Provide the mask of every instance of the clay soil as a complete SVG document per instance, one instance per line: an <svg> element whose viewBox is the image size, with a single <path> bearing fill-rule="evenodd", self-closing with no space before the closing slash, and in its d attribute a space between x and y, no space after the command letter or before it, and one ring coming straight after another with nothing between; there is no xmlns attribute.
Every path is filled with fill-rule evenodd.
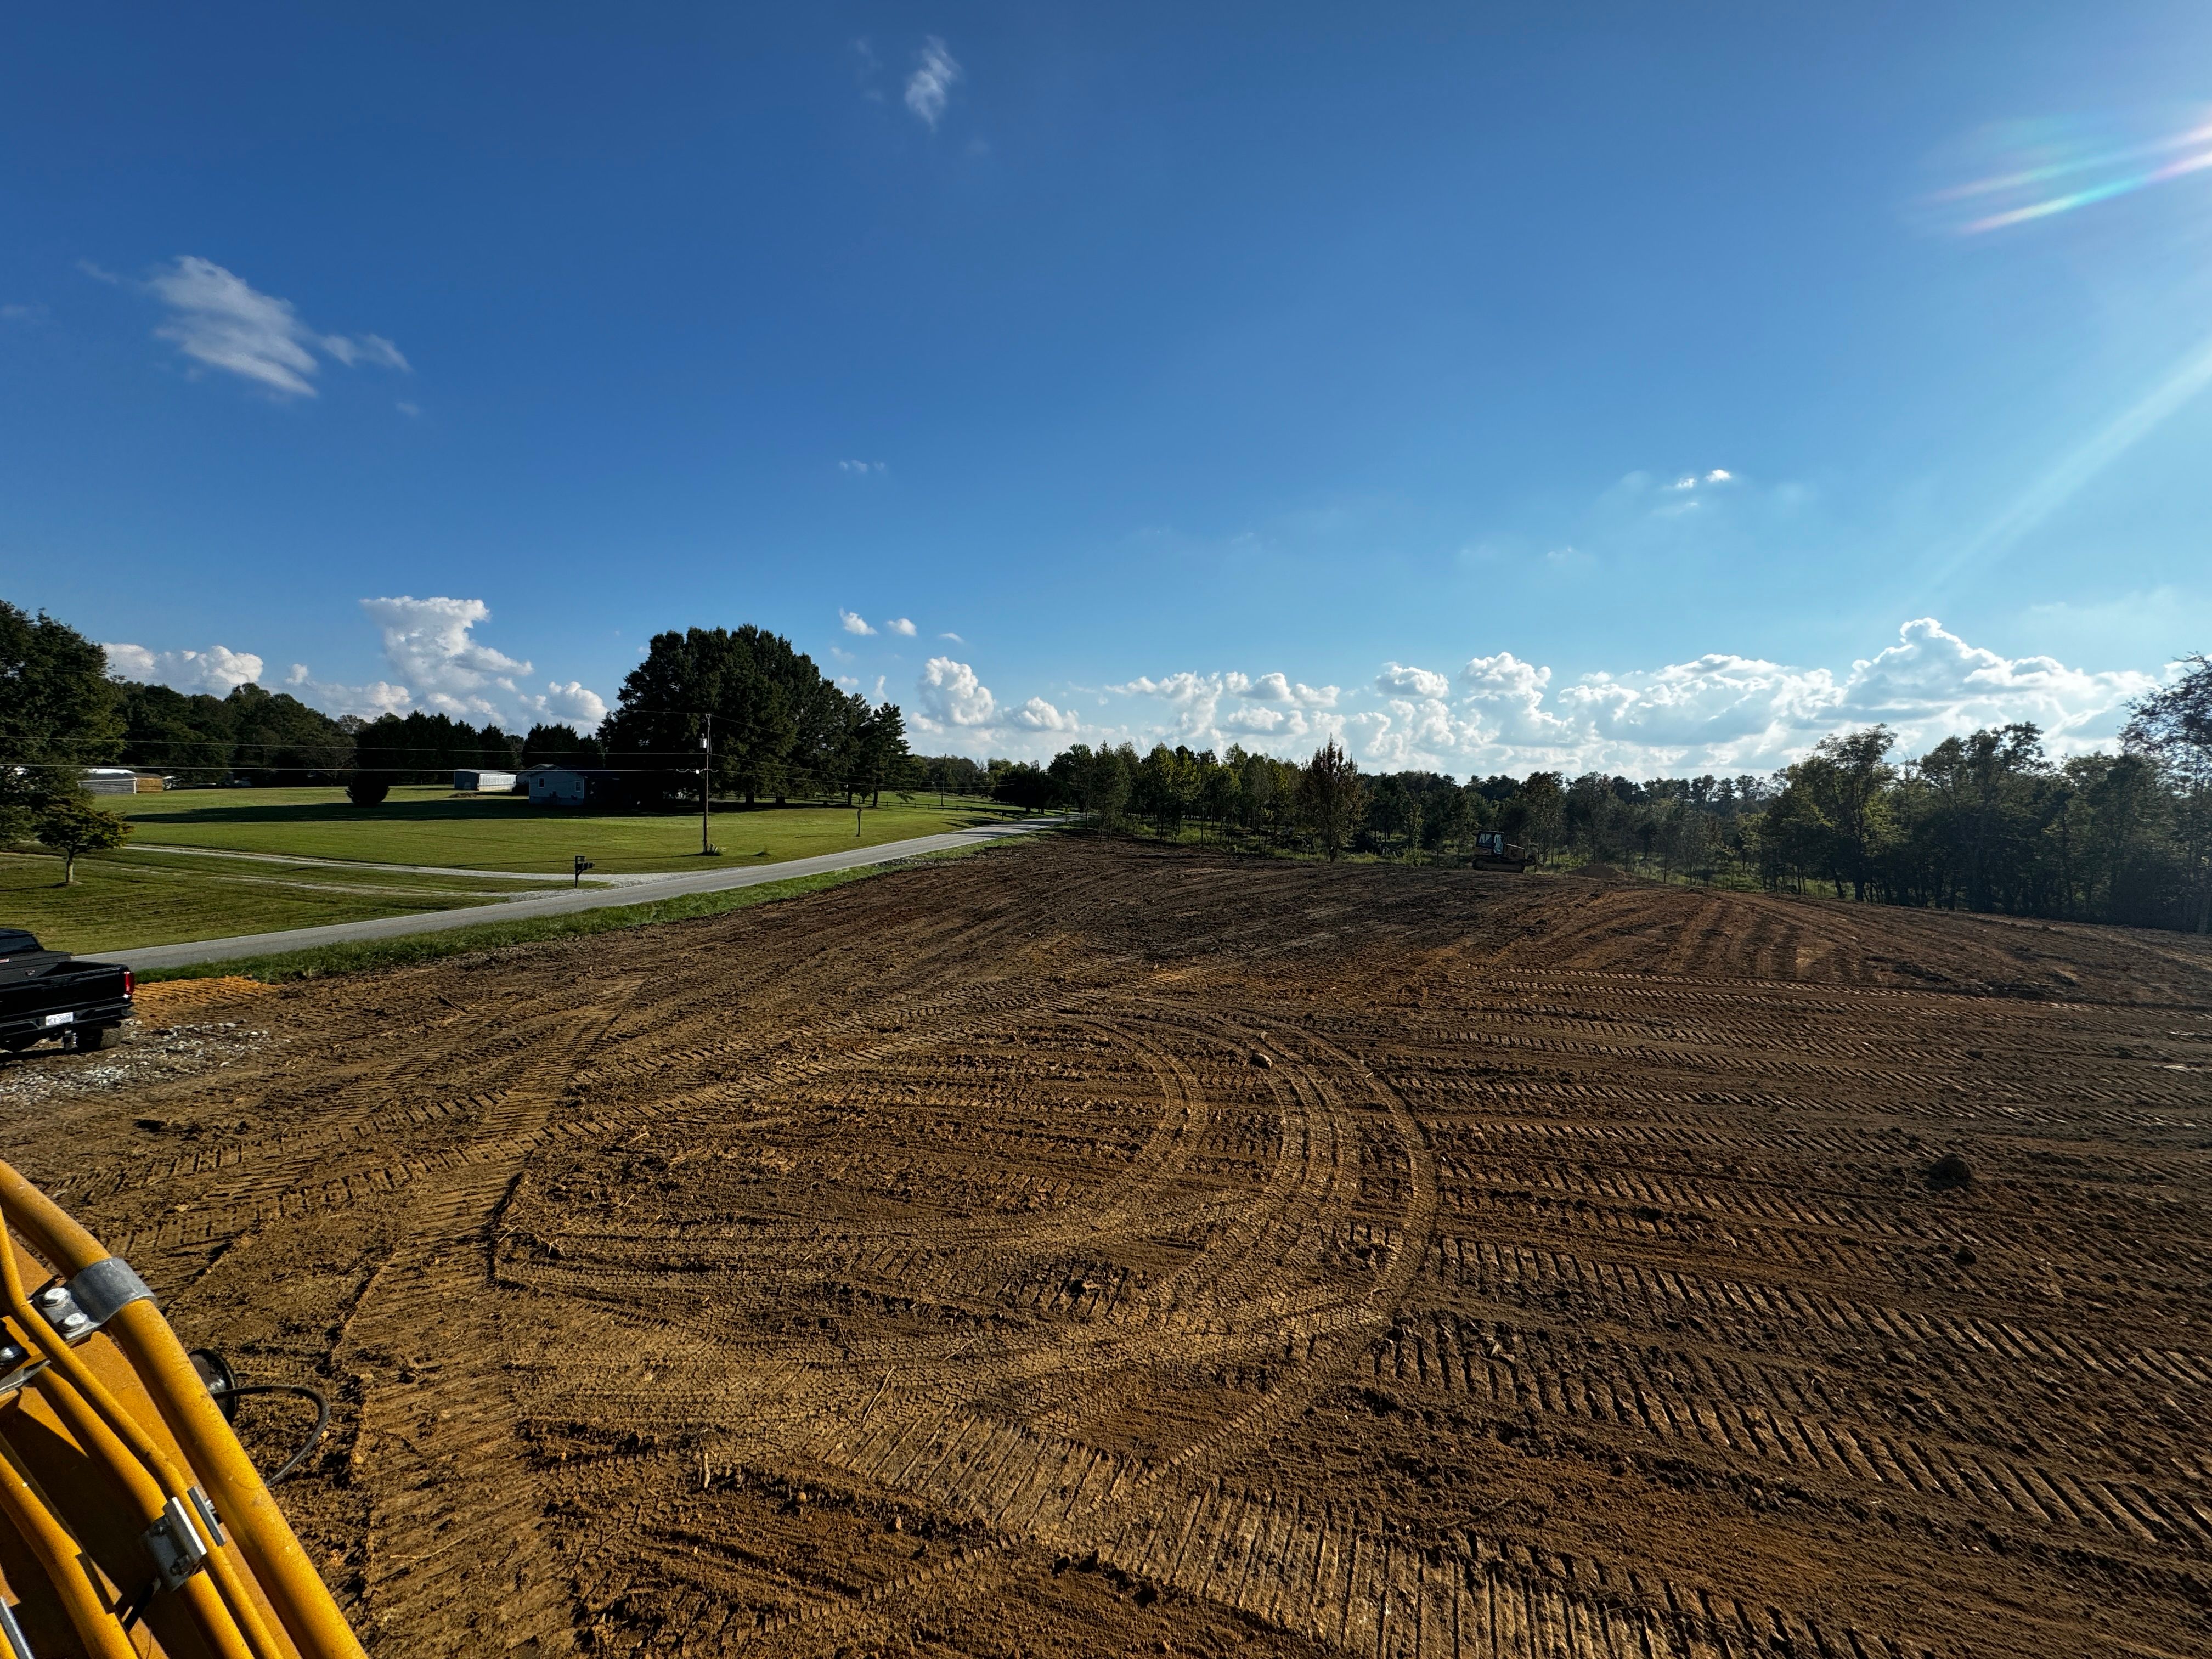
<svg viewBox="0 0 2212 1659"><path fill-rule="evenodd" d="M2190 939L1562 878L1282 864L1060 839L720 918L250 996L236 987L149 1000L150 1070L113 1054L52 1058L0 1073L1 1146L143 1272L189 1340L222 1346L248 1377L318 1382L335 1396L333 1435L283 1501L375 1654L1032 1654L2015 1656L2212 1653L2212 954ZM283 1401L254 1401L242 1430L266 1468L302 1426Z"/></svg>

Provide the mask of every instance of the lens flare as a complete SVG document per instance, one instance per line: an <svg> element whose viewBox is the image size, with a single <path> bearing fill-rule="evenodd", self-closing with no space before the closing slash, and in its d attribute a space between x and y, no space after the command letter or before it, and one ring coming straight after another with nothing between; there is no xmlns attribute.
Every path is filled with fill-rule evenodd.
<svg viewBox="0 0 2212 1659"><path fill-rule="evenodd" d="M1962 235L1982 234L2093 205L2212 168L2212 121L2200 117L2182 130L2131 142L2087 143L2080 133L2016 128L1999 136L1995 148L2009 153L2002 170L1933 192L1923 200L1947 218L1962 214L1951 228Z"/></svg>

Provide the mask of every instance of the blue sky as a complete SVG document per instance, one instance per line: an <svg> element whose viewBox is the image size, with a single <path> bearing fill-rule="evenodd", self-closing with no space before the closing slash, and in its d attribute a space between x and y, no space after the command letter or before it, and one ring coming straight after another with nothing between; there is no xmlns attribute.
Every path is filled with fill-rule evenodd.
<svg viewBox="0 0 2212 1659"><path fill-rule="evenodd" d="M588 720L657 629L757 621L914 717L920 747L1042 754L1077 736L1249 742L1294 753L1338 730L1371 765L1764 769L1836 726L1887 718L1911 737L2012 717L2093 744L2179 653L2212 647L2204 526L2212 522L2212 14L2200 6L1214 7L612 8L58 8L15 20L0 84L0 594L82 626L134 672L217 689L250 674L340 710L408 705Z"/></svg>

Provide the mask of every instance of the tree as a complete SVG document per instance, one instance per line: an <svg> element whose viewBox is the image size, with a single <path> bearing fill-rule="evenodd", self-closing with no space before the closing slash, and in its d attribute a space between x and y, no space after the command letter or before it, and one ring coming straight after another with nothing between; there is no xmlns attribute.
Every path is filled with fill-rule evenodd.
<svg viewBox="0 0 2212 1659"><path fill-rule="evenodd" d="M2212 930L2212 659L2199 652L2185 658L2185 671L2175 683L2131 704L2131 716L2122 739L2130 750L2155 756L2183 784L2181 857L2185 912L2192 912L2195 932Z"/></svg>
<svg viewBox="0 0 2212 1659"><path fill-rule="evenodd" d="M125 843L134 827L113 814L97 807L82 791L52 795L36 811L33 821L38 842L62 855L64 866L64 886L73 885L75 860L83 854L112 851Z"/></svg>
<svg viewBox="0 0 2212 1659"><path fill-rule="evenodd" d="M885 703L865 713L848 742L845 769L848 794L866 794L872 805L879 805L880 791L888 783L895 783L903 775L908 751L902 711L896 704Z"/></svg>
<svg viewBox="0 0 2212 1659"><path fill-rule="evenodd" d="M50 800L76 796L82 767L112 760L124 730L115 686L106 678L105 651L76 630L41 613L34 618L11 604L0 600L0 810L35 812Z"/></svg>
<svg viewBox="0 0 2212 1659"><path fill-rule="evenodd" d="M597 768L604 765L606 758L605 746L595 737L580 734L570 726L561 723L534 724L522 741L520 761L523 769L545 764L574 768Z"/></svg>
<svg viewBox="0 0 2212 1659"><path fill-rule="evenodd" d="M623 769L647 799L696 800L701 738L712 716L714 785L722 791L783 800L793 792L842 787L849 796L860 767L876 767L870 790L896 781L890 768L907 754L902 721L893 741L883 724L864 733L871 712L865 700L842 691L785 638L749 624L737 628L664 632L652 637L646 657L625 678L614 708L599 729L611 763Z"/></svg>
<svg viewBox="0 0 2212 1659"><path fill-rule="evenodd" d="M1857 899L1865 899L1893 827L1887 793L1897 775L1886 759L1895 736L1884 726L1822 738L1808 759L1789 769L1790 789L1803 792L1800 815L1820 830L1820 854L1839 897L1847 881Z"/></svg>
<svg viewBox="0 0 2212 1659"><path fill-rule="evenodd" d="M1165 836L1176 835L1198 795L1200 782L1198 760L1186 745L1171 750L1159 744L1136 767L1130 799L1135 811L1152 820L1156 831Z"/></svg>
<svg viewBox="0 0 2212 1659"><path fill-rule="evenodd" d="M1298 790L1300 805L1307 822L1328 860L1336 860L1349 842L1364 813L1365 792L1356 763L1333 737L1315 754L1302 773Z"/></svg>
<svg viewBox="0 0 2212 1659"><path fill-rule="evenodd" d="M1560 845L1565 825L1565 794L1559 773L1540 772L1530 775L1507 804L1507 812L1501 814L1501 825L1509 836L1522 836L1534 846L1540 862L1547 863ZM1518 817L1518 823L1507 821L1509 817ZM1517 814L1510 809L1519 807Z"/></svg>
<svg viewBox="0 0 2212 1659"><path fill-rule="evenodd" d="M1054 790L1052 781L1045 772L1034 763L1022 763L1005 766L999 773L989 792L993 799L1020 808L1025 814L1050 804Z"/></svg>
<svg viewBox="0 0 2212 1659"><path fill-rule="evenodd" d="M349 779L346 787L347 796L354 805L366 808L378 806L386 799L393 784L391 774L380 771L358 771Z"/></svg>

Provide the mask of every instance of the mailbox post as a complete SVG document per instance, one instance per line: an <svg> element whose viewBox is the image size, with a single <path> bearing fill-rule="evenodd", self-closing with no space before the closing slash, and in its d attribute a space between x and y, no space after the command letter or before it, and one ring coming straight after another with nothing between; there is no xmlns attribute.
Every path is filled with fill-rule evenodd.
<svg viewBox="0 0 2212 1659"><path fill-rule="evenodd" d="M594 861L581 854L576 854L574 860L574 887L580 889L580 879L582 873L594 867Z"/></svg>

